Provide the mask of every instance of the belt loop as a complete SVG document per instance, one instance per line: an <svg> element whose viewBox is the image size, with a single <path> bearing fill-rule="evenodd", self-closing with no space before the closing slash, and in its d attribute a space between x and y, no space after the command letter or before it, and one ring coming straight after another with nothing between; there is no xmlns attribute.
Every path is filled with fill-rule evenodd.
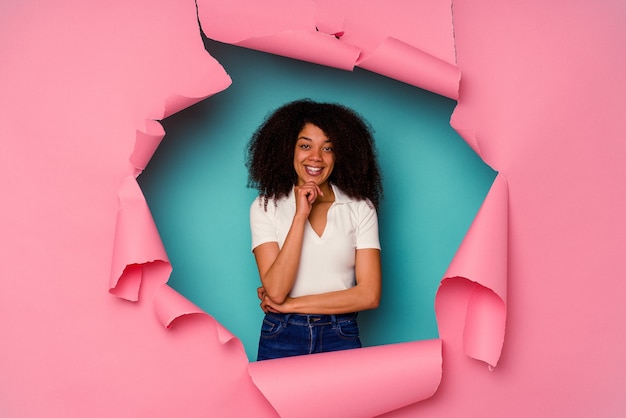
<svg viewBox="0 0 626 418"><path fill-rule="evenodd" d="M287 314L283 314L283 321L285 326L287 325L289 320L292 315L293 314L289 313Z"/></svg>
<svg viewBox="0 0 626 418"><path fill-rule="evenodd" d="M330 316L331 318L331 322L333 326L336 326L337 322L337 316L335 314L331 314Z"/></svg>

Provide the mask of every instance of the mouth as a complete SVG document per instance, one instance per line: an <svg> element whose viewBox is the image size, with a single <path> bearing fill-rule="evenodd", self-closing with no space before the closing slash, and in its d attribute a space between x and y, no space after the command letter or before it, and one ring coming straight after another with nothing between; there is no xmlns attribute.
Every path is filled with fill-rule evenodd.
<svg viewBox="0 0 626 418"><path fill-rule="evenodd" d="M312 175L310 176L315 176L320 175L323 169L322 167L317 167L307 166L305 165L304 167L307 174Z"/></svg>

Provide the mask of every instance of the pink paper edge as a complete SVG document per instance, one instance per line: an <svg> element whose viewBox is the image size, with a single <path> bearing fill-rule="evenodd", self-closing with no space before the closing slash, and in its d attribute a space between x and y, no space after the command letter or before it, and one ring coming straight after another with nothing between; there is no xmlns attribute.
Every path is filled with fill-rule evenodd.
<svg viewBox="0 0 626 418"><path fill-rule="evenodd" d="M506 311L508 232L508 184L503 175L498 174L486 198L445 274L435 299L437 320L439 324L447 320L446 316L459 313L443 311L437 307L437 302L445 288L461 280L472 282L475 286L476 298L472 297L464 313L465 318L464 337L464 351L467 356L485 362L492 367L496 366L500 357L504 339L506 319Z"/></svg>
<svg viewBox="0 0 626 418"><path fill-rule="evenodd" d="M174 322L186 316L190 315L201 314L208 315L189 302L192 306L187 307L187 309L182 308L174 312L166 312L170 302L167 296L162 295L171 293L165 289L164 293L160 292L155 297L155 309L160 312L157 316L162 324L167 328L171 327ZM160 138L156 139L152 139L151 144L146 147L146 145L136 143L135 150L128 159L135 165L136 170L142 170L145 166L158 146ZM450 73L455 73L455 83L448 82L451 78L446 76L447 80L444 80L444 84L448 84L445 88L435 87L434 92L454 98L458 98L458 69L450 64L444 63L453 69ZM370 68L376 68L374 72L384 72L384 63L375 62L381 52L389 54L389 48L387 44L383 44L381 48L373 53L368 59L371 63ZM173 114L172 107L186 107L196 102L192 99L186 100L182 100L178 99L173 99L174 105L167 105L163 115L169 115ZM225 343L235 338L223 328L218 327L218 337L221 343ZM112 267L112 286L110 290L114 294L118 282L123 279L123 273L116 277L113 273L116 269ZM166 257L156 257L152 260L143 262L161 261L169 264ZM130 259L126 261L126 267L138 264L142 264ZM118 239L119 235L124 235L125 231L124 230L116 232L116 244ZM425 58L427 62L432 62L433 58L429 56ZM451 93L450 86L454 86L457 91ZM114 245L114 254L117 254L118 245ZM118 258L127 259L124 255L118 254ZM364 61L364 69L368 66L367 61ZM162 286L166 289L171 289L165 284ZM432 68L441 67L438 65L433 65ZM186 300L181 294L180 297ZM251 367L255 370L255 365ZM303 57L297 57L299 60ZM269 38L271 43L271 37L267 37ZM147 222L147 219L142 220ZM280 39L280 35L279 37L275 39ZM418 85L414 83L412 85ZM481 357L479 353L478 357ZM180 105L182 102L183 106Z"/></svg>
<svg viewBox="0 0 626 418"><path fill-rule="evenodd" d="M377 49L367 56L359 59L357 66L368 70L444 96L454 100L458 100L458 93L460 77L460 72L457 67L397 39L388 37L381 43Z"/></svg>
<svg viewBox="0 0 626 418"><path fill-rule="evenodd" d="M427 399L435 394L441 382L442 374L442 340L434 339L363 348L359 349L277 359L250 363L249 368L253 381L281 416L317 417L322 416L378 416ZM307 384L301 384L303 374L307 376ZM376 375L376 379L367 379L372 375ZM354 392L359 396L346 396ZM328 402L318 402L321 397Z"/></svg>
<svg viewBox="0 0 626 418"><path fill-rule="evenodd" d="M344 42L341 37L314 30L312 22L322 19L322 27L325 28L324 23L329 20L329 10L322 10L322 16L316 16L315 8L311 8L311 21L298 16L299 21L287 27L291 29L279 28L273 33L266 28L257 34L244 36L226 32L236 32L230 27L226 29L214 29L208 25L201 25L205 19L210 23L215 16L208 15L201 2L199 9L200 25L211 28L203 31L209 38L234 45L322 65L348 70L352 69L355 65L368 70L433 92L455 100L458 100L458 89L460 73L456 66L408 44L399 39L387 37L373 53L361 56L364 52L361 47ZM399 62L406 64L407 59L411 61L411 74L397 71L406 65L399 66ZM330 25L338 28L338 22ZM452 21L452 11L450 11L450 20ZM249 24L254 25L254 18ZM343 23L343 15L339 20ZM394 61L389 65L389 59ZM394 60L400 54L399 58Z"/></svg>

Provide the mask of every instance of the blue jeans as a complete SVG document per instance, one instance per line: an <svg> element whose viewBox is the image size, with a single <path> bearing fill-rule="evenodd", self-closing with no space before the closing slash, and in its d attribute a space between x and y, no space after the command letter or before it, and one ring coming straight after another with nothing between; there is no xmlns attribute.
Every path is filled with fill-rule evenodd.
<svg viewBox="0 0 626 418"><path fill-rule="evenodd" d="M361 347L358 326L356 321L357 313L334 315L322 315L314 314L308 315L267 313L262 323L257 361L292 356L350 349Z"/></svg>

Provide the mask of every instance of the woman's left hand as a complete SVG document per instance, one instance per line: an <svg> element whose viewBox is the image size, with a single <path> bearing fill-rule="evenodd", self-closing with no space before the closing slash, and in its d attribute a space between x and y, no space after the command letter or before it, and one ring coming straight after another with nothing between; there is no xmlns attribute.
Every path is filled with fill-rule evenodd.
<svg viewBox="0 0 626 418"><path fill-rule="evenodd" d="M289 303L291 302L291 298L288 296L282 304L278 304L271 300L267 295L263 294L261 298L260 296L261 301L260 306L262 310L266 313L270 312L277 313L289 313ZM261 295L261 292L258 293Z"/></svg>

